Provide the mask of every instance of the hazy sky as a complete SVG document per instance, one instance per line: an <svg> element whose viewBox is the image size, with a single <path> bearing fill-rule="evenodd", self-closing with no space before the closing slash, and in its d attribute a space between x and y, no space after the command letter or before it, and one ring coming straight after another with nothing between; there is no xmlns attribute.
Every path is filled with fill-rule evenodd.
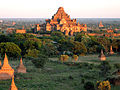
<svg viewBox="0 0 120 90"><path fill-rule="evenodd" d="M57 10L60 6L64 7L66 13L70 15L73 18L120 18L120 0L0 0L0 18L3 17L3 18L7 17L12 18L30 18L50 18L55 14Z"/></svg>

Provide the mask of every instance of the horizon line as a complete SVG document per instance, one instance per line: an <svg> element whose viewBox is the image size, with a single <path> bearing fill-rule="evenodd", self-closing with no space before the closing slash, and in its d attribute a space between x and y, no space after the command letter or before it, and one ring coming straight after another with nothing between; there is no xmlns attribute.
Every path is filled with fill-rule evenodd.
<svg viewBox="0 0 120 90"><path fill-rule="evenodd" d="M120 17L71 17L72 19L77 18L92 18L97 19L101 19L104 18L102 19L107 18L115 18L120 19ZM27 19L32 18L39 18L44 19L48 19L50 18L40 17L0 17L0 19L1 19L14 18L22 18L20 19L25 18L29 18Z"/></svg>

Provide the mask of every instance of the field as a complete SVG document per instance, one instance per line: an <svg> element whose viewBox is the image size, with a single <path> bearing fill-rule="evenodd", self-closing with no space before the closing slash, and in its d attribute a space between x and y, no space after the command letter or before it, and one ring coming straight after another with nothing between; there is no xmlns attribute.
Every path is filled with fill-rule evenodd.
<svg viewBox="0 0 120 90"><path fill-rule="evenodd" d="M96 84L96 81L100 80L104 80L106 78L104 77L99 75L100 70L98 67L101 62L98 58L98 55L89 55L85 56L80 56L78 61L76 62L73 61L71 57L67 62L63 63L62 63L57 59L59 58L50 58L46 65L45 65L44 69L40 69L36 68L30 60L27 60L23 59L24 65L25 65L27 69L27 73L25 74L15 74L15 83L19 90L84 90L84 86L83 88L85 82L90 81ZM115 71L114 64L116 63L120 63L120 56L115 56L117 55L113 56L107 57L107 61L109 61L112 67L111 72ZM0 81L0 90L8 90L9 87L11 83L11 80L6 80L4 81ZM9 59L9 62L15 70L19 63L19 60L11 61ZM120 90L120 86L112 86L112 90Z"/></svg>

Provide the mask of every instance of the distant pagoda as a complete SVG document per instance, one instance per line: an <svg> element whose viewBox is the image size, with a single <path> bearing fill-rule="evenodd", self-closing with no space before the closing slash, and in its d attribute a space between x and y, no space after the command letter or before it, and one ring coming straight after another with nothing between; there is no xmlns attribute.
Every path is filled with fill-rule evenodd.
<svg viewBox="0 0 120 90"><path fill-rule="evenodd" d="M52 15L52 19L47 19L46 22L46 31L53 31L58 30L65 33L65 35L73 35L74 31L75 32L87 31L87 25L85 24L83 25L82 23L82 25L76 22L76 19L71 20L70 17L70 15L66 14L63 7L59 7L59 8L56 14L55 13L53 17Z"/></svg>
<svg viewBox="0 0 120 90"><path fill-rule="evenodd" d="M113 55L114 53L111 45L110 48L110 53L108 54Z"/></svg>
<svg viewBox="0 0 120 90"><path fill-rule="evenodd" d="M100 21L99 26L99 28L103 28L104 26L102 23L102 21Z"/></svg>
<svg viewBox="0 0 120 90"><path fill-rule="evenodd" d="M100 53L99 57L101 61L105 61L106 60L106 56L104 54L102 48L101 50L101 55Z"/></svg>
<svg viewBox="0 0 120 90"><path fill-rule="evenodd" d="M20 60L20 63L18 67L17 68L17 73L26 73L26 69L24 65L23 66L22 57Z"/></svg>
<svg viewBox="0 0 120 90"><path fill-rule="evenodd" d="M9 65L8 60L6 53L5 52L5 56L4 60L2 68L1 66L0 75L0 80L11 79L14 74L14 69L11 69L13 68Z"/></svg>

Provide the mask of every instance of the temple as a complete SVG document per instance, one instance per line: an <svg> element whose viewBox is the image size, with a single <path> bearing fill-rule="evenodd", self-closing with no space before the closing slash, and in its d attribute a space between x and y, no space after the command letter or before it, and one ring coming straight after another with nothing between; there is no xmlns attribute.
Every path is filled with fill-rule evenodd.
<svg viewBox="0 0 120 90"><path fill-rule="evenodd" d="M23 66L22 57L20 60L20 63L18 67L17 68L17 73L26 73L26 69L24 65Z"/></svg>
<svg viewBox="0 0 120 90"><path fill-rule="evenodd" d="M105 61L106 59L106 58L104 54L102 49L101 51L101 55L100 53L99 57L101 61Z"/></svg>
<svg viewBox="0 0 120 90"><path fill-rule="evenodd" d="M104 27L104 24L103 26L102 21L100 21L99 26L100 28Z"/></svg>
<svg viewBox="0 0 120 90"><path fill-rule="evenodd" d="M35 30L38 31L42 30L41 29L39 24L36 24L35 26Z"/></svg>
<svg viewBox="0 0 120 90"><path fill-rule="evenodd" d="M9 90L18 90L15 84L14 80L14 76L13 75L11 85Z"/></svg>
<svg viewBox="0 0 120 90"><path fill-rule="evenodd" d="M16 33L22 33L20 34L26 33L26 30L24 29L18 29L17 28Z"/></svg>
<svg viewBox="0 0 120 90"><path fill-rule="evenodd" d="M11 79L11 78L14 74L14 69L11 69L13 68L9 65L7 55L5 53L4 63L3 61L3 66L1 67L0 74L0 80L2 80Z"/></svg>
<svg viewBox="0 0 120 90"><path fill-rule="evenodd" d="M63 7L60 7L57 12L56 15L55 13L53 17L52 15L52 19L46 19L46 31L53 31L58 30L65 33L65 35L73 35L74 31L75 32L87 31L87 25L85 24L83 25L82 23L82 25L78 23L77 23L76 19L71 20L70 15L66 14Z"/></svg>

